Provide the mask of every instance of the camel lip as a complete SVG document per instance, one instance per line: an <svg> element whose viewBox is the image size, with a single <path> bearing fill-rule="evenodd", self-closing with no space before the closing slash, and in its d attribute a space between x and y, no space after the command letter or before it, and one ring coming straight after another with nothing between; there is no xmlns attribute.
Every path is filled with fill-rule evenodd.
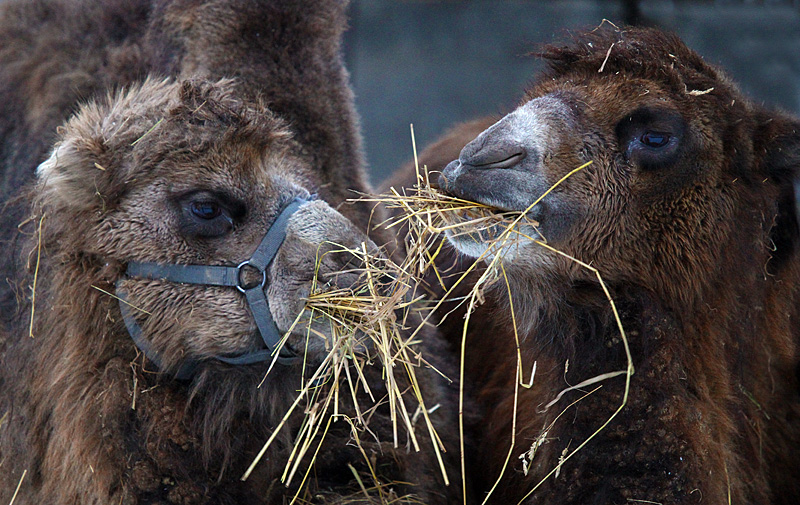
<svg viewBox="0 0 800 505"><path fill-rule="evenodd" d="M508 252L517 250L527 242L542 240L542 236L536 228L526 226L523 235L513 234L506 239L500 239L500 231L488 235L486 231L458 232L447 229L446 234L448 241L459 253L469 257L488 259L499 253L506 257Z"/></svg>
<svg viewBox="0 0 800 505"><path fill-rule="evenodd" d="M447 191L449 195L489 207L496 214L505 214L497 224L491 225L489 230L476 230L466 229L462 231L453 230L447 230L447 235L451 242L464 246L473 246L478 244L491 245L513 221L517 223L513 227L520 232L516 234L518 238L526 237L532 240L537 240L543 237L538 229L543 217L543 208L538 204L530 209L530 203L517 206L498 201L489 195L466 195L456 191ZM475 218L465 211L459 215L458 219L468 222ZM525 213L525 217L519 219L515 216Z"/></svg>
<svg viewBox="0 0 800 505"><path fill-rule="evenodd" d="M530 206L532 202L528 193L529 180L533 177L531 173L515 168L478 168L465 166L458 160L454 160L440 173L438 184L440 191L450 196L490 207L500 212L517 212L521 213L527 210L531 213Z"/></svg>
<svg viewBox="0 0 800 505"><path fill-rule="evenodd" d="M460 191L454 188L441 188L441 191L446 195L489 207L500 212L509 212L522 213L526 211L529 216L539 205L529 209L530 205L525 206L521 205L516 205L496 199L490 195L470 194Z"/></svg>

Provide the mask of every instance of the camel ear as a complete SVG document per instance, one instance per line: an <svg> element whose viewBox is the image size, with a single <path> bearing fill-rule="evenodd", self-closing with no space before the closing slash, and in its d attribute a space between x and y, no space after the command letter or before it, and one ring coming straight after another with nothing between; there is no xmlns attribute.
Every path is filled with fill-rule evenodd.
<svg viewBox="0 0 800 505"><path fill-rule="evenodd" d="M769 176L774 180L781 182L800 182L800 120L788 116L776 115L763 120L761 127L757 133L756 144L756 154L763 153L763 164Z"/></svg>
<svg viewBox="0 0 800 505"><path fill-rule="evenodd" d="M58 143L48 159L41 163L36 170L36 176L40 185L47 185L54 188L69 184L69 170L65 167L78 164L79 155L73 141L66 141Z"/></svg>
<svg viewBox="0 0 800 505"><path fill-rule="evenodd" d="M43 162L37 167L36 172L38 191L45 201L52 205L73 207L80 206L87 210L102 202L97 196L107 184L108 175L104 173L104 169L96 160L101 160L103 148L92 142L78 142L72 137L57 144L48 159Z"/></svg>

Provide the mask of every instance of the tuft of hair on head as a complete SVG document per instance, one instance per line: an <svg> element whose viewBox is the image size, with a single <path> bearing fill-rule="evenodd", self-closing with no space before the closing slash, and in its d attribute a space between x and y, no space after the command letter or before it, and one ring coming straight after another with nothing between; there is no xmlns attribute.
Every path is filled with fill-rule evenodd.
<svg viewBox="0 0 800 505"><path fill-rule="evenodd" d="M150 170L166 157L183 152L200 153L214 146L234 146L246 144L253 153L265 153L268 148L282 152L293 147L293 134L284 120L276 115L262 102L245 102L236 96L236 80L224 79L213 82L191 79L181 81L148 79L139 84L86 104L59 129L60 139L48 158L36 169L38 201L47 206L77 214L93 212L102 214L113 207L132 181L146 177Z"/></svg>
<svg viewBox="0 0 800 505"><path fill-rule="evenodd" d="M174 100L175 84L168 80L155 80L149 79L138 85L112 94L84 105L59 130L60 139L48 158L36 168L38 203L61 210L70 210L74 215L89 211L104 212L125 187L125 181L133 168L131 164L122 162L128 158L135 147L136 139L146 133L158 121L158 117Z"/></svg>

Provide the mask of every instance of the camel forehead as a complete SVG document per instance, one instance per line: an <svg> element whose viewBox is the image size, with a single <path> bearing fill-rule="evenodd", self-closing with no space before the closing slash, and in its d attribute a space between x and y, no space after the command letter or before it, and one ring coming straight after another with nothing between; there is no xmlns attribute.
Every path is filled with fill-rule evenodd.
<svg viewBox="0 0 800 505"><path fill-rule="evenodd" d="M558 90L565 91L577 98L576 105L585 109L590 117L600 123L618 120L638 106L668 106L682 112L686 118L712 114L719 119L716 108L729 104L740 95L736 87L721 70L708 64L674 35L656 30L631 28L621 31L599 30L579 36L564 46L549 46L540 54L550 67L526 93L527 99L543 96ZM711 101L705 95L714 92Z"/></svg>
<svg viewBox="0 0 800 505"><path fill-rule="evenodd" d="M291 174L291 168L300 165L295 157L296 145L285 122L259 103L245 103L240 101L233 92L230 82L221 81L214 83L149 83L112 99L110 103L85 110L69 123L63 145L85 150L110 164L106 168L125 173L126 182L136 184L156 180L182 185L215 183L231 186L263 185L275 177L284 178ZM41 167L40 172L49 172L64 150L63 146ZM87 138L93 139L98 145L91 145Z"/></svg>
<svg viewBox="0 0 800 505"><path fill-rule="evenodd" d="M130 153L130 159L134 164L131 170L146 173L152 171L158 176L178 180L210 177L251 182L262 182L271 175L282 172L288 158L292 158L290 137L280 125L262 126L257 133L250 132L242 133L232 129L209 130L204 127L198 128L180 121L175 121L163 128L173 130L162 132L160 137L144 144Z"/></svg>
<svg viewBox="0 0 800 505"><path fill-rule="evenodd" d="M227 181L230 185L264 183L274 175L280 175L285 169L287 154L280 149L263 149L259 146L239 142L235 145L215 145L199 153L191 152L172 153L168 151L156 159L154 167L147 167L144 163L133 168L144 173L152 171L154 176L173 181L178 184L188 184L207 181Z"/></svg>
<svg viewBox="0 0 800 505"><path fill-rule="evenodd" d="M631 76L668 83L672 90L681 92L686 84L720 80L720 71L704 62L700 56L685 45L676 35L658 30L631 27L624 30L599 30L579 35L564 45L554 45L546 47L541 54L550 68L545 74L545 80L569 78L578 81L590 76L595 77L622 75Z"/></svg>
<svg viewBox="0 0 800 505"><path fill-rule="evenodd" d="M694 97L684 92L677 93L670 89L666 83L637 76L618 74L614 75L591 75L578 82L573 78L551 80L528 91L529 100L517 109L521 112L535 102L545 98L549 100L558 99L562 104L562 117L553 115L551 119L561 119L568 117L581 120L569 123L561 121L564 126L580 126L588 121L594 127L611 126L636 110L644 107L656 109L671 109L684 113L699 105Z"/></svg>

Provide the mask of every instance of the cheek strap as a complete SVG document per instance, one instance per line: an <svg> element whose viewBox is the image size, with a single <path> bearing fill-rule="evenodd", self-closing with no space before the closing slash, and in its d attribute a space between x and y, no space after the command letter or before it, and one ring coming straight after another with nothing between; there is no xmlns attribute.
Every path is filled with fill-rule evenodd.
<svg viewBox="0 0 800 505"><path fill-rule="evenodd" d="M213 356L217 360L234 365L244 365L272 360L274 352L283 337L272 316L266 295L267 271L285 238L288 220L309 198L297 197L281 211L250 258L235 267L210 265L186 265L172 264L164 265L146 262L129 262L125 278L140 278L198 285L233 287L243 293L253 316L265 347L236 356ZM139 310L129 303L121 279L116 282L116 293L125 325L134 343L159 369L163 371L163 363L159 354L144 336L142 329L133 316L133 311ZM190 379L199 362L187 360L180 365L175 375L180 380ZM300 358L284 347L275 359L279 364L288 365L298 362ZM243 274L245 268L260 274L260 282L244 283Z"/></svg>

